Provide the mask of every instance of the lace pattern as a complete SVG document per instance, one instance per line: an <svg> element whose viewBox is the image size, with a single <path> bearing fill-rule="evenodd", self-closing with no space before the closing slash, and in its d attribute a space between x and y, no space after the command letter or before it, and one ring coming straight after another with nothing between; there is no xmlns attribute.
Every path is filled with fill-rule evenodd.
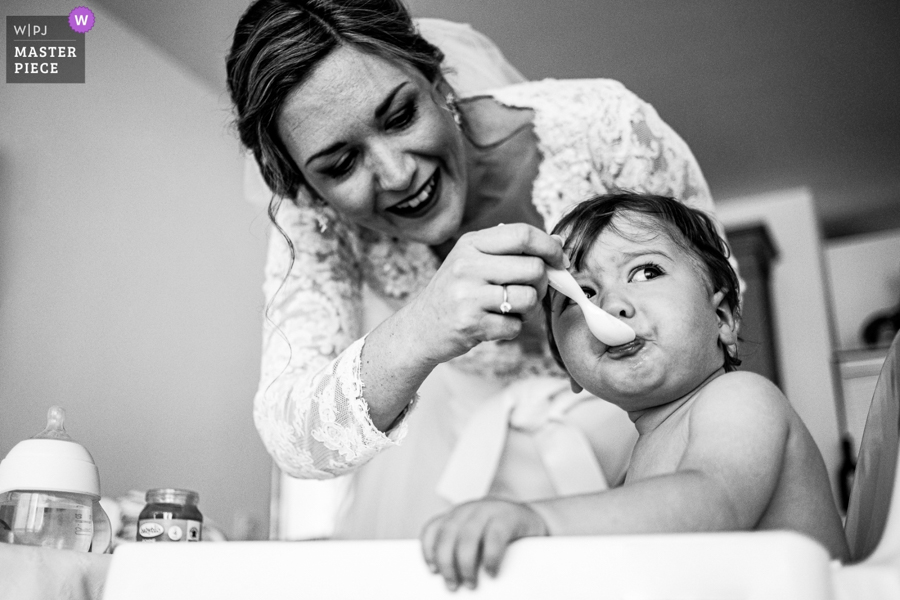
<svg viewBox="0 0 900 600"><path fill-rule="evenodd" d="M397 240L345 224L334 212L301 200L296 205L284 203L278 221L294 244L296 258L290 270L290 250L276 230L271 232L264 290L270 319L264 334L261 384L255 399L254 419L266 447L283 471L300 478L325 478L346 473L365 463L383 449L400 442L407 432L405 415L386 436L372 425L359 376L363 344L361 290L364 282L397 308L425 286L440 265L425 245ZM684 141L660 119L655 110L616 81L598 79L528 82L495 90L489 95L507 106L531 109L542 160L533 188L533 201L549 230L570 206L593 194L622 189L670 195L713 214L712 198L697 163ZM541 355L529 355L513 342L484 343L451 362L455 368L507 380L524 375L561 375L546 349ZM331 224L323 233L318 226L321 215Z"/></svg>

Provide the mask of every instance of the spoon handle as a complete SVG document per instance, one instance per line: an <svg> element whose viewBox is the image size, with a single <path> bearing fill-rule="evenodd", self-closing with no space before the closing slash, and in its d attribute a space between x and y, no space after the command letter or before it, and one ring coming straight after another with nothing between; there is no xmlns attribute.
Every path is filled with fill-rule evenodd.
<svg viewBox="0 0 900 600"><path fill-rule="evenodd" d="M548 282L551 286L571 299L579 303L583 300L587 299L580 287L571 274L565 270L547 267Z"/></svg>
<svg viewBox="0 0 900 600"><path fill-rule="evenodd" d="M573 300L581 307L588 326L594 336L610 346L614 346L631 342L635 337L635 331L624 322L616 318L588 300L581 288L568 271L547 267L549 285Z"/></svg>

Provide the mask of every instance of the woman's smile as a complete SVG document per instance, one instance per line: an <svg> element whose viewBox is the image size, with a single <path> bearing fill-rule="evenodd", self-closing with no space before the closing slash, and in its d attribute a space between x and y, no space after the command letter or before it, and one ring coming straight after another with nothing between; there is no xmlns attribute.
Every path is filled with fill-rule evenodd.
<svg viewBox="0 0 900 600"><path fill-rule="evenodd" d="M405 218L415 218L423 216L431 210L435 205L440 192L440 169L435 169L434 173L414 194L398 203L386 209L386 211Z"/></svg>
<svg viewBox="0 0 900 600"><path fill-rule="evenodd" d="M397 238L433 245L441 244L459 232L466 201L467 167L463 139L437 83L431 83L412 67L359 51L351 46L341 46L326 57L308 79L290 93L279 116L279 131L287 149L303 174L307 186L335 210L359 225Z"/></svg>

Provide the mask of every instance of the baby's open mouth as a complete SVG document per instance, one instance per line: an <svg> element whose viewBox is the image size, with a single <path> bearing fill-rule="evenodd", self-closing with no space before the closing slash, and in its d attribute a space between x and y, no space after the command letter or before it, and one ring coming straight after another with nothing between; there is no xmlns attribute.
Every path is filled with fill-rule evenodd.
<svg viewBox="0 0 900 600"><path fill-rule="evenodd" d="M440 180L440 169L436 169L434 174L424 183L416 193L397 204L385 210L402 217L416 217L421 215L428 211L435 202Z"/></svg>
<svg viewBox="0 0 900 600"><path fill-rule="evenodd" d="M611 346L607 348L606 353L610 358L619 358L633 355L640 351L644 344L644 340L637 336L633 341L616 346Z"/></svg>

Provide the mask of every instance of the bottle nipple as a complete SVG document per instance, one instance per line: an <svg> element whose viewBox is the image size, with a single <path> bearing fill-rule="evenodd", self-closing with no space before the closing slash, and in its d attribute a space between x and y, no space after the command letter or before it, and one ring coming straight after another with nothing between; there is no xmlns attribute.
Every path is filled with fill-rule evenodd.
<svg viewBox="0 0 900 600"><path fill-rule="evenodd" d="M65 419L65 412L63 408L58 406L52 406L48 411L46 428L31 439L50 439L75 442L66 432L64 423Z"/></svg>

